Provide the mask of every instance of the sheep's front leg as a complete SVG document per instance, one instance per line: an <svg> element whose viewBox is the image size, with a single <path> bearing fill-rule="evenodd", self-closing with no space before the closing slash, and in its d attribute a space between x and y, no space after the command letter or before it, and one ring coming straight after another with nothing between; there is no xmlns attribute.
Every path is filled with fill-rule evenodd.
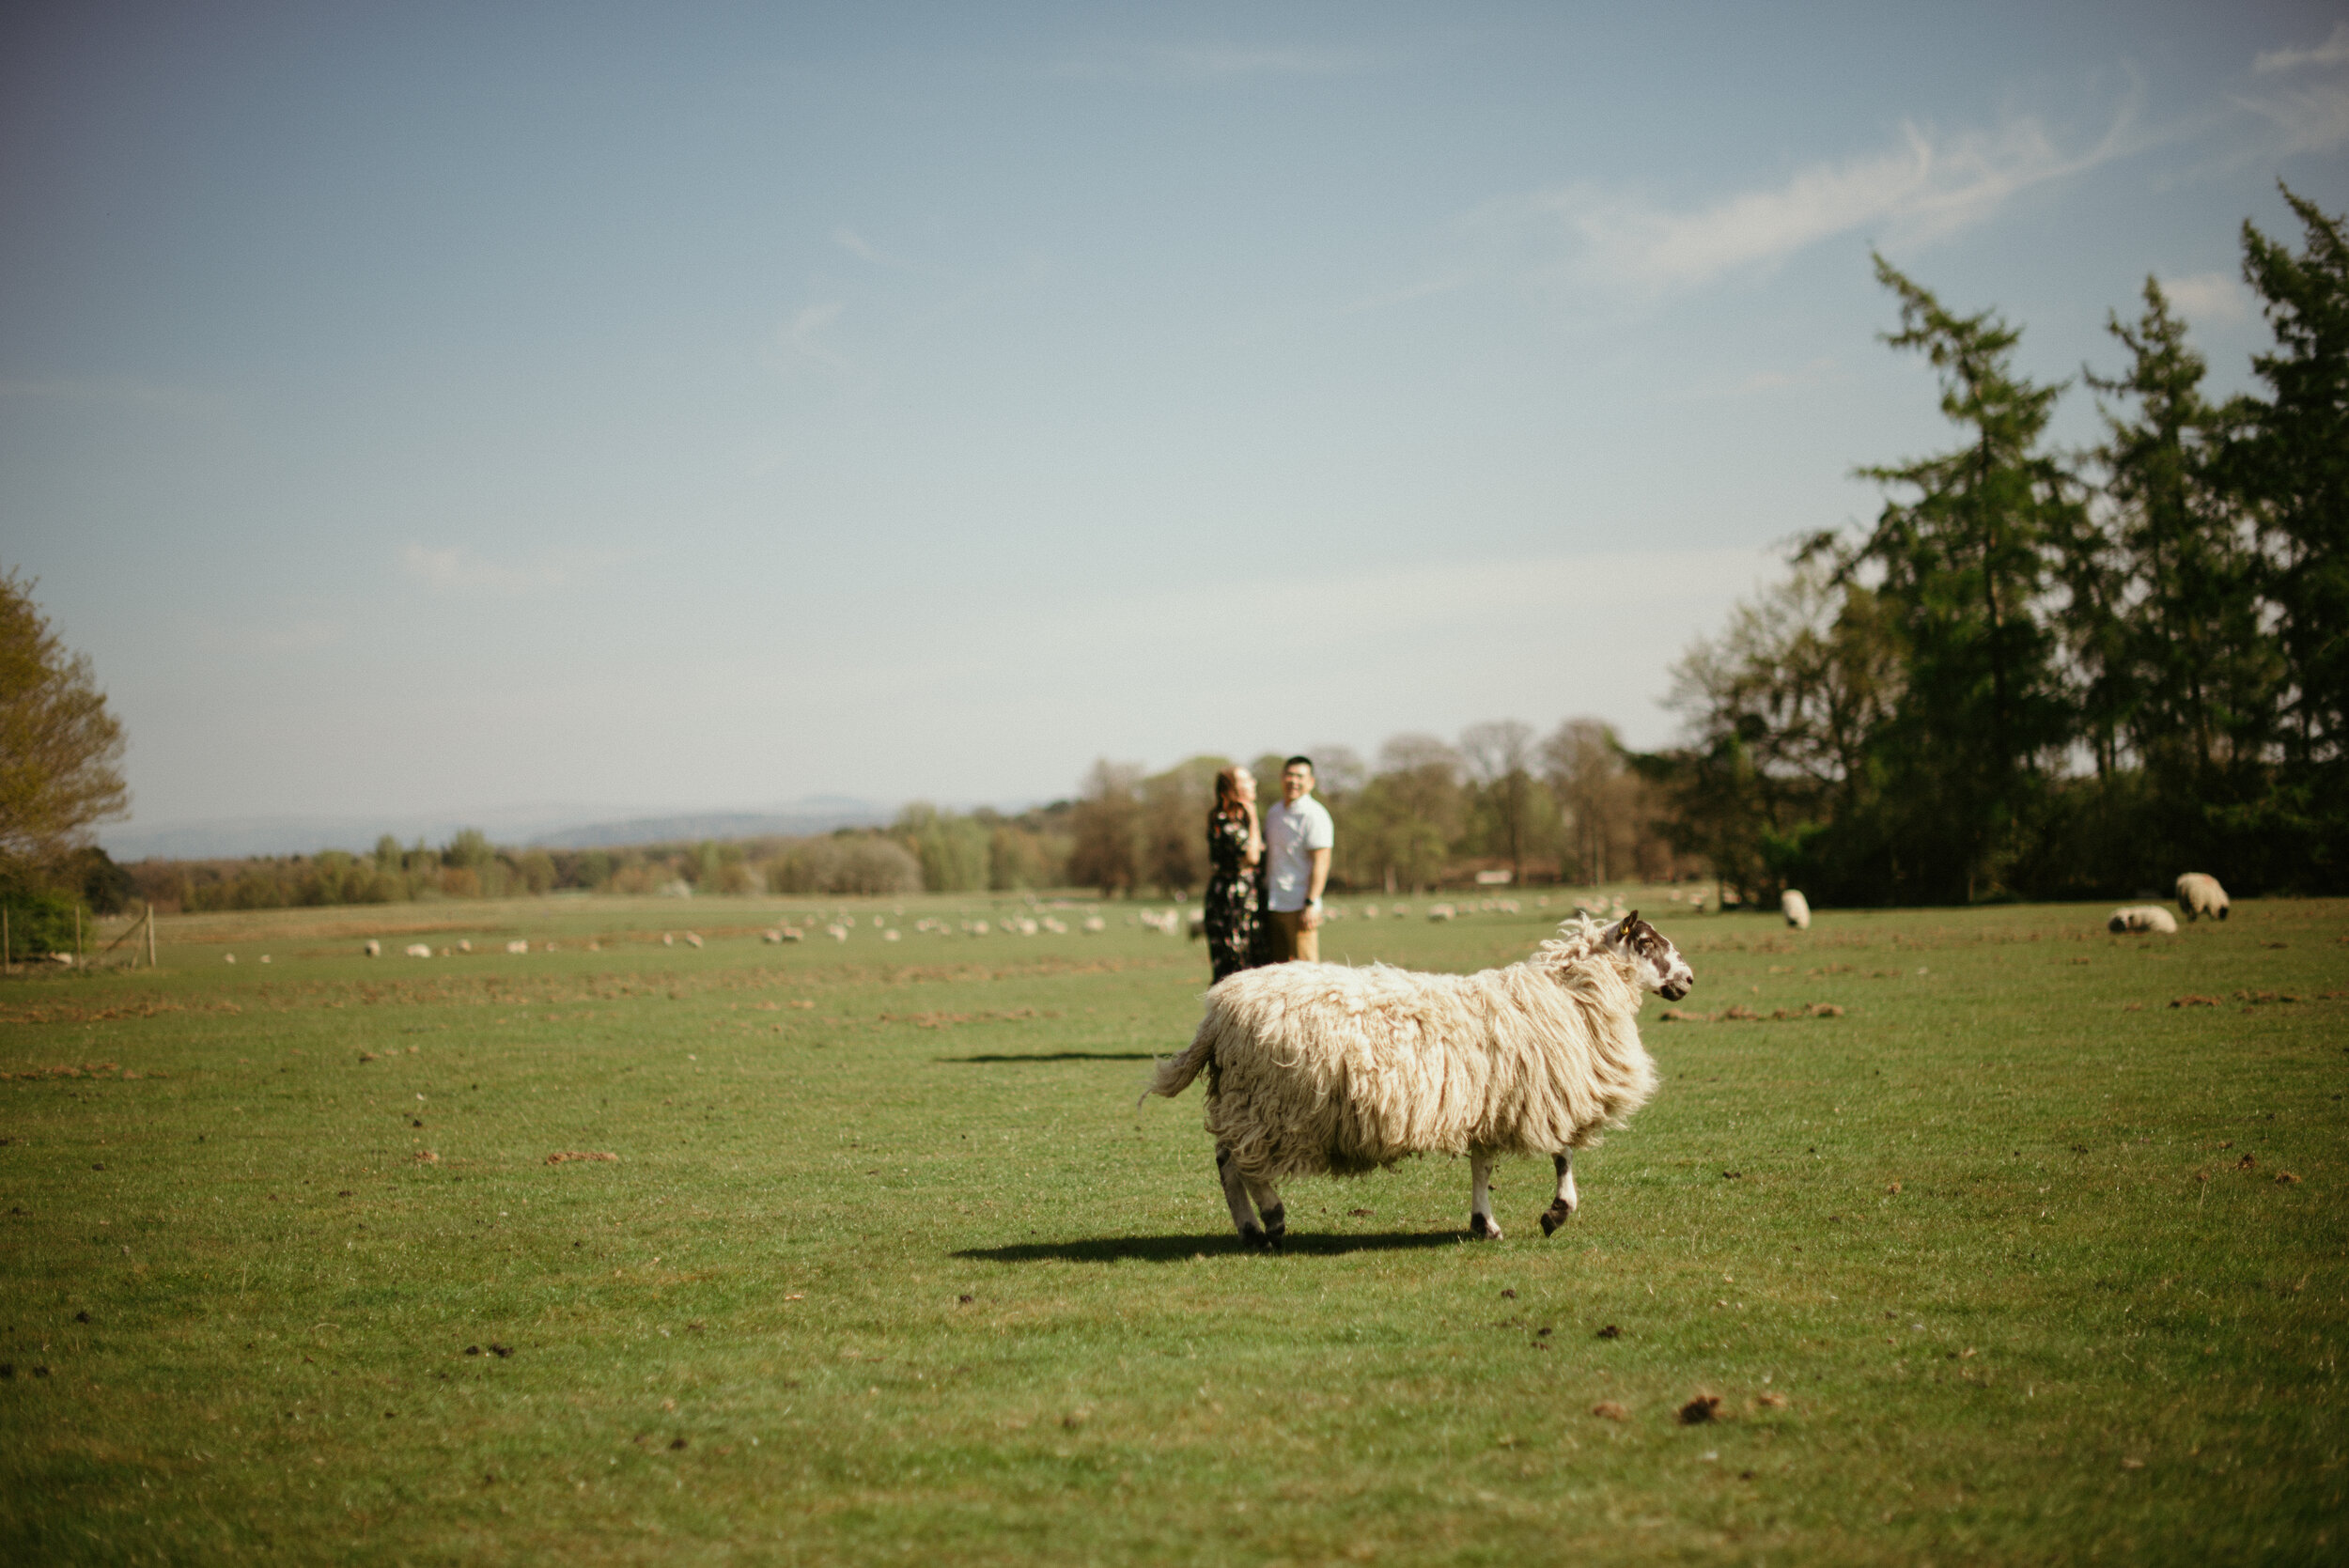
<svg viewBox="0 0 2349 1568"><path fill-rule="evenodd" d="M1219 1177L1237 1229L1243 1241L1251 1246L1263 1245L1266 1239L1264 1229L1259 1224L1244 1182L1229 1147L1218 1146L1216 1157Z"/></svg>
<svg viewBox="0 0 2349 1568"><path fill-rule="evenodd" d="M1552 1203L1540 1218L1545 1236L1550 1235L1572 1217L1578 1205L1578 1197L1572 1171L1572 1151L1568 1150L1554 1157L1557 1178L1556 1194Z"/></svg>
<svg viewBox="0 0 2349 1568"><path fill-rule="evenodd" d="M1487 1153L1472 1151L1470 1155L1472 1191L1470 1229L1472 1235L1485 1239L1501 1240L1502 1233L1492 1216L1489 1188L1492 1157Z"/></svg>

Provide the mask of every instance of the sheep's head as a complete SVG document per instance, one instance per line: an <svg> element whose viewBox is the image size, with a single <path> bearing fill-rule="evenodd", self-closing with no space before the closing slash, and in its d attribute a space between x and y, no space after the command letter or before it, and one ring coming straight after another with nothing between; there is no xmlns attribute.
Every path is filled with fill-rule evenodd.
<svg viewBox="0 0 2349 1568"><path fill-rule="evenodd" d="M1692 970L1672 942L1634 910L1601 933L1600 943L1634 959L1642 986L1659 993L1665 1000L1675 1001L1686 996L1695 983Z"/></svg>

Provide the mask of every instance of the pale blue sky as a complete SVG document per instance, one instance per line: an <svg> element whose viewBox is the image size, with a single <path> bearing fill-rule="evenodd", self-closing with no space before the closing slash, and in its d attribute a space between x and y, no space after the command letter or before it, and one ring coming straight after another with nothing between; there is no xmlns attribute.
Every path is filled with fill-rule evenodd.
<svg viewBox="0 0 2349 1568"><path fill-rule="evenodd" d="M17 7L0 18L0 560L25 569L128 722L138 826L274 813L484 813L538 800L638 810L764 806L812 793L1013 801L1068 793L1092 760L1377 742L1394 731L1597 713L1641 744L1669 738L1666 667L1768 570L1779 540L1873 512L1851 470L1940 443L1929 374L1874 341L1893 315L1868 273L1871 243L1961 309L1995 304L2026 328L2023 363L2049 379L2116 362L2102 323L2153 272L2171 281L2224 387L2264 335L2235 278L2241 222L2292 235L2277 179L2337 211L2349 205L2349 35L2340 5L1884 7L1356 6L439 7ZM2093 404L2075 395L2061 434L2092 439Z"/></svg>

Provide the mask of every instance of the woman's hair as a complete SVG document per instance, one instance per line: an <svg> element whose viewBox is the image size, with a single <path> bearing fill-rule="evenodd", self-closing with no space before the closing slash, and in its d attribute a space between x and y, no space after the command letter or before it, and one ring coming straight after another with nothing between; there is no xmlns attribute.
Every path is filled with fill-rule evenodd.
<svg viewBox="0 0 2349 1568"><path fill-rule="evenodd" d="M1237 780L1239 775L1248 770L1237 765L1221 768L1215 777L1215 800L1207 818L1208 829L1212 833L1219 820L1229 815L1230 808L1238 801Z"/></svg>

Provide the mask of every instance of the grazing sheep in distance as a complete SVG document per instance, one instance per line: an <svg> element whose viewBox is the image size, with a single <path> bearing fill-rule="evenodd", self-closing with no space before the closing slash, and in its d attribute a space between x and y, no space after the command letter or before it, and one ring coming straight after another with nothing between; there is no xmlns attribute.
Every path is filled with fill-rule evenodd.
<svg viewBox="0 0 2349 1568"><path fill-rule="evenodd" d="M685 939L689 945L699 950L703 945L703 939L695 933L690 931L685 934Z"/></svg>
<svg viewBox="0 0 2349 1568"><path fill-rule="evenodd" d="M2192 922L2208 913L2224 922L2229 916L2230 898L2216 878L2206 874L2190 872L2178 877L2175 893L2182 912Z"/></svg>
<svg viewBox="0 0 2349 1568"><path fill-rule="evenodd" d="M380 956L381 953L381 944L380 939L370 939L364 945L363 951L366 955L371 958Z"/></svg>
<svg viewBox="0 0 2349 1568"><path fill-rule="evenodd" d="M509 955L526 955L530 950L530 945L527 939L511 939L505 944L505 951Z"/></svg>
<svg viewBox="0 0 2349 1568"><path fill-rule="evenodd" d="M827 931L836 941L845 943L848 936L848 932L846 927L838 924L833 924L827 926Z"/></svg>
<svg viewBox="0 0 2349 1568"><path fill-rule="evenodd" d="M1447 903L1439 903L1430 907L1427 912L1427 919L1431 922L1447 922L1455 918L1456 911L1453 906Z"/></svg>
<svg viewBox="0 0 2349 1568"><path fill-rule="evenodd" d="M1789 889L1782 891L1781 902L1782 913L1788 927L1808 930L1811 923L1811 910L1805 895L1797 890Z"/></svg>
<svg viewBox="0 0 2349 1568"><path fill-rule="evenodd" d="M421 943L413 943L405 947L405 955L419 958L428 958L432 956L432 950L428 944Z"/></svg>
<svg viewBox="0 0 2349 1568"><path fill-rule="evenodd" d="M1106 920L1098 914L1086 917L1082 924L1082 929L1088 933L1100 933L1106 931Z"/></svg>
<svg viewBox="0 0 2349 1568"><path fill-rule="evenodd" d="M2140 933L2173 935L2177 930L2176 921L2166 908L2153 905L2117 908L2108 920L2108 929L2114 934Z"/></svg>
<svg viewBox="0 0 2349 1568"><path fill-rule="evenodd" d="M1427 974L1390 968L1287 963L1237 972L1207 991L1206 1016L1190 1048L1159 1067L1144 1094L1176 1095L1204 1071L1208 1079L1206 1119L1228 1207L1244 1241L1280 1243L1285 1211L1274 1183L1302 1173L1358 1174L1416 1154L1467 1155L1471 1162L1471 1234L1498 1240L1487 1187L1493 1157L1511 1153L1551 1155L1558 1185L1541 1224L1551 1234L1578 1205L1570 1157L1647 1101L1657 1082L1640 1037L1636 1014L1650 988L1676 1001L1694 985L1692 971L1670 941L1633 913L1611 926L1570 920L1527 961L1470 975Z"/></svg>

